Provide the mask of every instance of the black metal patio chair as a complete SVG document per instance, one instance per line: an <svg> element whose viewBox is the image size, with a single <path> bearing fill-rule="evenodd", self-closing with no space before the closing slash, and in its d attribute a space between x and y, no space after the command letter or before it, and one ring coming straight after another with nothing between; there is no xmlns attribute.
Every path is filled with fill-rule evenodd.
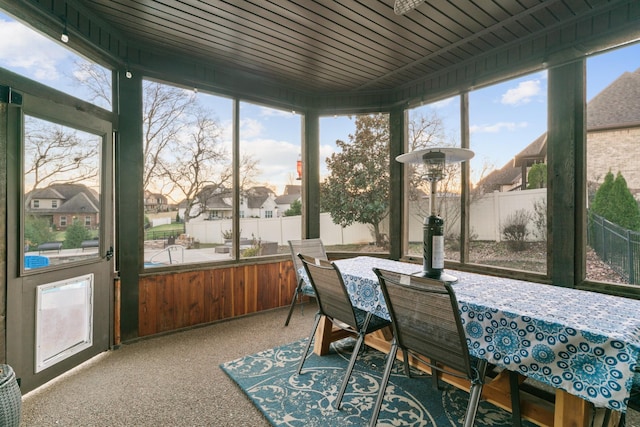
<svg viewBox="0 0 640 427"><path fill-rule="evenodd" d="M288 326L296 303L303 295L315 297L315 293L310 283L306 283L300 273L300 270L304 268L302 262L296 254L301 253L317 259L327 260L327 255L322 240L318 238L311 238L313 239L293 240L288 241L291 253L296 276L297 284L291 302L289 311L284 326Z"/></svg>
<svg viewBox="0 0 640 427"><path fill-rule="evenodd" d="M376 425L393 365L395 361L398 349L402 350L406 375L410 377L409 354L425 364L431 367L434 386L438 388L438 376L443 373L467 379L471 382L470 395L465 417L464 426L469 427L473 426L482 390L487 364L485 360L472 360L468 350L466 338L461 321L456 297L451 285L436 280L415 276L409 276L374 268L390 314L394 336L387 359L380 389L370 423L371 427Z"/></svg>
<svg viewBox="0 0 640 427"><path fill-rule="evenodd" d="M316 299L318 307L314 324L298 368L298 375L301 372L315 334L322 316L326 316L335 325L358 336L339 392L336 401L336 408L340 410L340 405L360 350L364 341L365 335L391 325L389 321L353 306L350 299L340 271L336 265L327 261L319 260L299 254L301 260L316 294Z"/></svg>

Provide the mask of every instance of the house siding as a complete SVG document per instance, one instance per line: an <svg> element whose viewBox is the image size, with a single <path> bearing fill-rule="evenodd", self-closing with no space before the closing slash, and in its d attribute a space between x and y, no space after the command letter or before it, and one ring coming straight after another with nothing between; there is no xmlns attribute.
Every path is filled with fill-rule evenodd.
<svg viewBox="0 0 640 427"><path fill-rule="evenodd" d="M640 157L640 127L615 130L589 131L587 138L587 180L602 183L605 176L609 171L610 165L616 165L611 171L615 176L620 171L626 181L629 188L636 198L640 198L640 169L637 162Z"/></svg>

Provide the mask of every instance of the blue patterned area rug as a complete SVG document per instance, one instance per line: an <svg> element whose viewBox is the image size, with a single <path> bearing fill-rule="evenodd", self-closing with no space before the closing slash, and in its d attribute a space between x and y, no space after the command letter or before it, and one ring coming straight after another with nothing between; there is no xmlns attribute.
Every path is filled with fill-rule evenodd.
<svg viewBox="0 0 640 427"><path fill-rule="evenodd" d="M375 403L384 366L384 354L365 346L359 357L340 410L335 409L334 403L350 357L354 339L347 338L332 344L330 355L319 357L312 353L306 361L300 376L296 372L306 339L222 364L221 368L234 380L274 426L325 426L330 427L365 426L369 423L372 407ZM396 361L379 418L378 425L407 426L461 426L469 395L441 381L441 390L434 390L430 376L412 369L412 378L405 377L402 363ZM507 427L511 425L511 414L486 402L481 402L475 426ZM523 426L533 426L529 423L523 422Z"/></svg>

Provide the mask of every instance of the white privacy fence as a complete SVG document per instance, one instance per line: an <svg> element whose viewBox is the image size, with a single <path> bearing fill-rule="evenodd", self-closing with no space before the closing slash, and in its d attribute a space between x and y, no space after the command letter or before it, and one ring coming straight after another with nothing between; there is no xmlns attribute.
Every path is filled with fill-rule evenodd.
<svg viewBox="0 0 640 427"><path fill-rule="evenodd" d="M511 215L523 209L533 215L535 203L546 202L546 189L536 189L523 191L490 193L472 202L470 209L470 222L471 234L476 240L501 241L501 227ZM286 246L287 240L301 239L301 216L272 218L244 218L240 220L241 238L258 238L264 241L274 241ZM375 241L370 225L356 223L348 227L341 227L333 223L328 213L321 213L320 218L320 237L325 245L364 244ZM193 220L186 224L186 233L203 243L219 244L224 243L224 233L230 231L232 226L231 218L219 220ZM409 241L422 241L423 232L422 227L424 216L415 209L409 216ZM459 203L459 198L452 197L447 200L449 206L443 214L444 222L452 222L446 226L448 230L459 230L459 216L454 214L447 218L447 212L455 212ZM530 232L529 239L534 239L535 234L534 223L530 222L528 228ZM388 233L387 220L381 226L381 232Z"/></svg>
<svg viewBox="0 0 640 427"><path fill-rule="evenodd" d="M296 240L301 238L301 215L275 218L245 218L240 220L241 238L258 238L264 241L275 241L282 245L286 245L289 240ZM367 225L357 223L345 228L333 223L328 213L321 213L320 220L321 239L325 245L358 244L365 244L374 240L372 233ZM232 222L229 218L220 220L200 221L191 221L186 224L186 233L203 243L224 243L223 233L231 230Z"/></svg>

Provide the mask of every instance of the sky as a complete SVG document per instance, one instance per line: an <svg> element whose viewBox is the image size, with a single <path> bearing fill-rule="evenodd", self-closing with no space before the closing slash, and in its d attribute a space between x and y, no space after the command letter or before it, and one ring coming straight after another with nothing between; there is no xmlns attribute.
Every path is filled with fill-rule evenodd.
<svg viewBox="0 0 640 427"><path fill-rule="evenodd" d="M486 88L479 88L470 92L470 123L471 149L476 153L471 162L472 181L476 181L494 168L501 168L530 143L546 131L547 109L547 72L541 71ZM241 124L240 131L241 149L251 153L260 160L261 175L258 179L275 185L277 193L282 193L285 184L296 184L296 162L300 154L301 124L300 115L290 111L281 111L241 102ZM49 86L83 98L71 78L74 60L78 57L60 42L49 39L0 12L0 66ZM634 71L640 68L640 43L591 57L587 60L587 94L589 100L626 71ZM459 144L459 103L457 97L417 108L410 112L411 117L434 112L442 119L446 129L448 144ZM348 136L355 128L352 118L340 117L321 117L320 127L321 159L335 151L336 139L348 140ZM231 100L197 92L197 98L213 110L224 129L224 138L228 144L231 139ZM321 174L326 174L326 169L321 165Z"/></svg>

